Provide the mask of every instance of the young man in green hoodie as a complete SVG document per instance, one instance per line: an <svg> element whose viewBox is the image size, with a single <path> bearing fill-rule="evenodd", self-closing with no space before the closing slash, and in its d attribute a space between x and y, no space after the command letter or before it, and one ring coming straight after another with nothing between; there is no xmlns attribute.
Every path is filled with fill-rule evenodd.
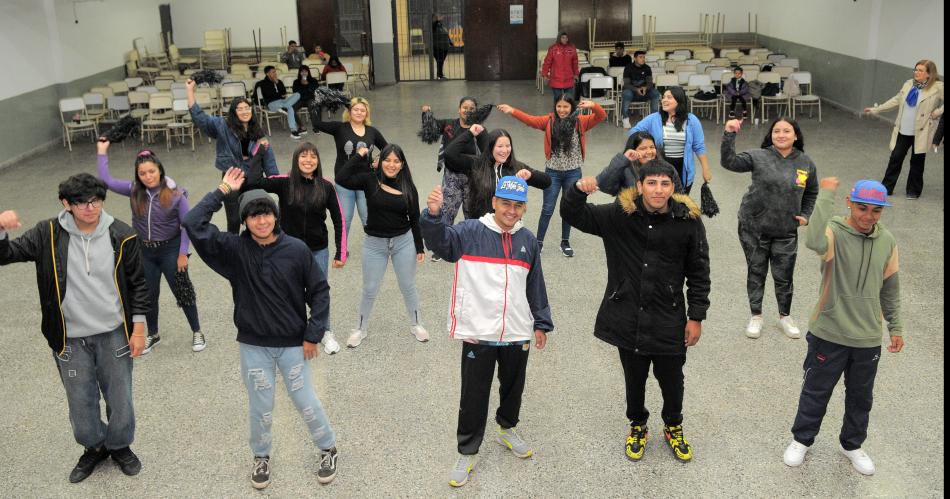
<svg viewBox="0 0 950 499"><path fill-rule="evenodd" d="M839 182L836 176L820 180L820 192L806 232L806 246L820 255L822 277L819 298L809 322L808 351L803 367L805 372L797 413L792 429L793 439L783 455L784 463L791 467L800 466L817 435L831 395L843 373L845 381L845 415L839 438L840 449L860 474L871 475L876 471L873 462L861 446L866 438L870 411L872 406L874 381L881 352L882 318L886 320L890 338L887 350L893 353L900 352L904 346L900 313L897 242L892 233L879 223L884 207L889 206L886 187L875 180L862 180L855 183L847 202L850 212L847 217L832 216L834 198Z"/></svg>

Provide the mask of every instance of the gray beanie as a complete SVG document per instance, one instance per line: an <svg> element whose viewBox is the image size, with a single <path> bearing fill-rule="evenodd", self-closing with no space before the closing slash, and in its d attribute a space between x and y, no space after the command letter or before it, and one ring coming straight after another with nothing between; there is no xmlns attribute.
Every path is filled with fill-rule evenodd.
<svg viewBox="0 0 950 499"><path fill-rule="evenodd" d="M271 205L275 215L279 217L279 209L277 205L267 192L262 189L254 189L245 192L239 196L239 211L242 221L248 217L245 211L248 205L253 201L261 199L265 200L269 204Z"/></svg>

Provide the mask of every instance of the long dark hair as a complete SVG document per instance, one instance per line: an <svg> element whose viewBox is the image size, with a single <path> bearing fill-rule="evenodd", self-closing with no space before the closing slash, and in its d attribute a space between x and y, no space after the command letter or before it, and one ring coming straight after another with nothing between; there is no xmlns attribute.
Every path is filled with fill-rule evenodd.
<svg viewBox="0 0 950 499"><path fill-rule="evenodd" d="M293 153L291 169L288 177L289 181L288 204L302 206L307 205L324 206L326 194L321 184L322 180L322 165L317 147L312 143L308 141L300 144ZM309 183L300 171L299 164L299 157L305 152L311 152L317 156L317 166L313 173L313 184Z"/></svg>
<svg viewBox="0 0 950 499"><path fill-rule="evenodd" d="M336 54L330 56L327 62L327 65L336 68L336 67L340 67L344 66Z"/></svg>
<svg viewBox="0 0 950 499"><path fill-rule="evenodd" d="M552 116L551 129L551 146L552 154L559 155L567 155L570 151L574 136L577 132L577 120L576 111L578 106L570 94L560 94L554 103L555 109ZM557 104L562 101L566 102L570 105L571 111L567 118L561 119L556 110Z"/></svg>
<svg viewBox="0 0 950 499"><path fill-rule="evenodd" d="M306 69L308 76L308 82L313 78L312 73L308 65L302 65L298 68L298 72L297 77L295 81L301 81L301 72Z"/></svg>
<svg viewBox="0 0 950 499"><path fill-rule="evenodd" d="M402 148L398 145L393 143L389 143L381 151L379 157L379 164L376 170L377 179L381 184L386 182L388 178L383 171L382 162L393 152L402 164L402 167L393 180L397 189L401 191L406 201L408 210L412 210L417 209L418 204L418 193L413 181L409 166Z"/></svg>
<svg viewBox="0 0 950 499"><path fill-rule="evenodd" d="M471 96L463 96L459 101L459 108L461 108L463 104L467 101L471 101L476 109L478 106L478 104L477 99ZM460 116L459 121L460 126L464 121L464 118ZM472 124L467 124L470 125Z"/></svg>
<svg viewBox="0 0 950 499"><path fill-rule="evenodd" d="M251 141L256 141L264 137L264 133L259 121L253 105L249 100L243 97L237 97L231 101L228 113L225 121L229 129L240 139L247 139ZM251 107L252 116L250 120L247 124L247 129L245 130L236 113L236 108L240 103L244 103Z"/></svg>
<svg viewBox="0 0 950 499"><path fill-rule="evenodd" d="M624 148L624 152L631 149L636 150L642 142L648 140L653 143L656 149L656 159L663 159L663 150L656 142L655 138L649 133L645 131L637 131L628 138Z"/></svg>
<svg viewBox="0 0 950 499"><path fill-rule="evenodd" d="M149 202L148 189L140 179L138 173L138 169L140 165L147 162L151 162L155 164L160 174L160 187L159 200L162 207L166 209L170 208L177 193L168 186L168 183L163 165L156 155L150 149L144 149L137 156L134 164L133 175L133 182L130 197L130 202L133 213L137 216L143 216L147 213Z"/></svg>
<svg viewBox="0 0 950 499"><path fill-rule="evenodd" d="M767 148L773 145L771 134L773 129L778 122L783 121L789 123L792 127L796 137L796 139L793 144L793 148L797 149L801 152L804 152L804 142L802 132L796 120L786 116L780 116L772 121L764 138L762 143L761 148Z"/></svg>
<svg viewBox="0 0 950 499"><path fill-rule="evenodd" d="M495 190L496 182L494 170L495 162L493 151L497 141L503 137L507 137L511 145L511 152L505 163L501 165L503 170L516 163L514 153L513 139L506 129L496 129L488 132L488 147L482 151L469 175L469 188L468 205L470 213L478 213L491 197Z"/></svg>
<svg viewBox="0 0 950 499"><path fill-rule="evenodd" d="M688 99L685 92L682 87L676 86L667 87L666 91L669 91L677 103L677 106L675 112L675 118L674 127L678 132L683 130L683 127L687 121L688 117ZM661 108L659 111L663 125L667 122L670 116Z"/></svg>

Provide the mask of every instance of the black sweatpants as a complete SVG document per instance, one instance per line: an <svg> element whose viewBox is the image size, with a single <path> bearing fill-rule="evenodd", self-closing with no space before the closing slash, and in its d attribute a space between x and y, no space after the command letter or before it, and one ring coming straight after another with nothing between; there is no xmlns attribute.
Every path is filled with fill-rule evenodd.
<svg viewBox="0 0 950 499"><path fill-rule="evenodd" d="M926 151L917 151L914 147L914 136L905 135L898 133L895 146L889 158L887 168L882 183L886 188L889 195L893 193L901 173L903 162L909 150L911 152L910 169L906 184L906 195L911 196L919 196L922 192Z"/></svg>
<svg viewBox="0 0 950 499"><path fill-rule="evenodd" d="M686 354L662 355L641 355L627 349L618 348L625 379L627 408L626 414L631 426L636 425L645 426L650 414L645 405L646 380L652 363L654 376L658 381L664 400L661 415L665 424L671 426L680 425L683 420L682 410L684 391L684 378L683 369L686 359Z"/></svg>
<svg viewBox="0 0 950 499"><path fill-rule="evenodd" d="M472 455L477 454L485 433L491 387L496 363L498 367L500 405L496 412L496 421L503 429L512 428L518 425L530 343L499 346L469 343L464 341L461 362L461 392L457 430L458 452L464 455Z"/></svg>
<svg viewBox="0 0 950 499"><path fill-rule="evenodd" d="M683 191L686 195L689 195L691 188L693 184L685 185L685 178L683 174L684 165L684 161L685 161L683 157L677 158L672 158L666 157L665 160L673 166L682 183L684 184ZM686 154L692 154L689 150L683 153Z"/></svg>
<svg viewBox="0 0 950 499"><path fill-rule="evenodd" d="M848 347L821 339L809 332L806 336L809 348L803 365L804 375L798 409L792 428L793 439L804 445L811 447L818 433L832 393L840 378L844 373L845 395L845 413L838 440L845 450L854 450L861 447L866 438L870 411L872 407L874 382L882 347L858 348Z"/></svg>
<svg viewBox="0 0 950 499"><path fill-rule="evenodd" d="M735 111L737 103L741 103L741 112L745 113L747 110L747 101L739 95L735 95L731 97L730 111Z"/></svg>
<svg viewBox="0 0 950 499"><path fill-rule="evenodd" d="M750 308L753 315L761 315L766 278L770 267L771 268L779 314L785 316L790 315L793 293L793 279L798 247L797 232L781 237L767 236L751 231L740 222L738 228L739 239L747 262L747 290Z"/></svg>

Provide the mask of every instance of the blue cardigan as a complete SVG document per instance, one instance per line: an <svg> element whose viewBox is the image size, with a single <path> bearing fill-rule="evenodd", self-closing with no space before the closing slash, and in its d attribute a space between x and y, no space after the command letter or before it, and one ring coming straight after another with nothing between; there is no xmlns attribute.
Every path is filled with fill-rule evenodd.
<svg viewBox="0 0 950 499"><path fill-rule="evenodd" d="M688 186L693 184L695 169L693 154L688 154L691 150L697 157L706 154L704 139L704 133L699 119L690 112L687 116L684 150L683 185ZM627 134L629 136L638 131L642 131L652 134L657 147L663 147L663 122L660 113L656 112L649 115L639 121Z"/></svg>
<svg viewBox="0 0 950 499"><path fill-rule="evenodd" d="M240 167L247 174L250 168L250 159L244 161L242 152L241 141L228 127L225 118L207 115L196 102L189 110L194 123L199 129L210 137L216 139L216 150L215 167L224 173L230 167ZM274 154L271 147L267 146L263 151L263 169L268 176L279 174ZM260 146L254 146L255 150Z"/></svg>

